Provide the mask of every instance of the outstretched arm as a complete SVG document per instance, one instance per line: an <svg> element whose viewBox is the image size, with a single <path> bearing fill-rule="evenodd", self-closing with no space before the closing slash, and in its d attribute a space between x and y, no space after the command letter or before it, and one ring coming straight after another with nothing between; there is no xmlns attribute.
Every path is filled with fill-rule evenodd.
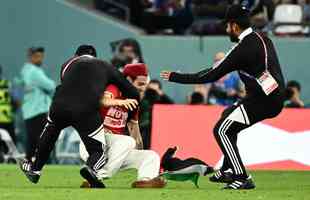
<svg viewBox="0 0 310 200"><path fill-rule="evenodd" d="M188 74L183 74L175 72L163 71L161 72L160 76L165 80L167 80L173 82L187 84L199 84L213 82L219 79L225 75L235 70L239 69L242 57L244 54L242 53L243 49L239 47L243 44L240 44L234 48L228 53L226 54L225 58L216 65L211 68L208 68L203 70L196 73Z"/></svg>
<svg viewBox="0 0 310 200"><path fill-rule="evenodd" d="M213 81L208 77L208 73L210 70L211 69L206 69L199 72L190 74L184 74L175 72L163 71L161 73L161 77L166 80L173 82L187 84L195 84L211 82Z"/></svg>

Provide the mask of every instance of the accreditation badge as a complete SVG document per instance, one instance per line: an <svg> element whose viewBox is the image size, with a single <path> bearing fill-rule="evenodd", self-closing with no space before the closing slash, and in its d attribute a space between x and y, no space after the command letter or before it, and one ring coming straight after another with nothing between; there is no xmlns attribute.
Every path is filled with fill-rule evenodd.
<svg viewBox="0 0 310 200"><path fill-rule="evenodd" d="M279 85L278 84L276 80L274 78L269 71L268 72L267 70L263 72L262 75L257 78L257 81L259 85L260 85L264 92L267 96L271 93L276 89L277 89Z"/></svg>

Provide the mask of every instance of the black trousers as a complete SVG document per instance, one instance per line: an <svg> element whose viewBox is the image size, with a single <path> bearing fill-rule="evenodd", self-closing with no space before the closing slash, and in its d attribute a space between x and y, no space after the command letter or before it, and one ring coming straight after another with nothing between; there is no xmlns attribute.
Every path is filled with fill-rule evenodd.
<svg viewBox="0 0 310 200"><path fill-rule="evenodd" d="M99 111L94 111L92 112L88 111L70 110L66 110L66 107L62 105L55 105L54 103L51 107L46 125L39 140L38 147L36 154L36 159L33 166L33 170L40 171L46 163L48 159L50 154L53 149L61 131L63 129L69 126L73 126L77 131L86 147L89 154L89 157L86 163L91 168L96 171L100 170L105 164L107 160L105 153L105 147L104 136L101 132L103 131L103 126L101 118Z"/></svg>
<svg viewBox="0 0 310 200"><path fill-rule="evenodd" d="M219 146L224 155L224 161L220 171L225 171L231 169L233 173L236 178L245 178L248 176L245 169L241 159L237 145L237 141L238 133L243 130L251 126L256 123L265 119L274 117L278 115L281 111L283 106L281 102L272 102L267 99L261 99L253 98L249 99L246 99L237 104L225 109L220 119L217 123L214 128L214 135Z"/></svg>
<svg viewBox="0 0 310 200"><path fill-rule="evenodd" d="M1 129L5 129L7 132L8 130L8 132L12 139L15 144L16 144L16 138L15 129L15 125L12 121L12 123L0 123L0 127Z"/></svg>
<svg viewBox="0 0 310 200"><path fill-rule="evenodd" d="M27 135L26 154L26 159L30 160L34 157L36 148L38 143L38 141L46 123L47 112L28 119L24 121L26 122L25 123Z"/></svg>

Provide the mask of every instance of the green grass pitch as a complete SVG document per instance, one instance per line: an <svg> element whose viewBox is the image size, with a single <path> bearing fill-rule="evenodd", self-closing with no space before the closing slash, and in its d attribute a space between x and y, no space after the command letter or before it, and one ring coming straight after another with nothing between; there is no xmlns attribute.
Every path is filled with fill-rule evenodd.
<svg viewBox="0 0 310 200"><path fill-rule="evenodd" d="M197 199L214 200L310 200L310 172L274 171L252 171L251 173L258 188L250 191L231 191L221 190L222 184L214 184L209 182L207 177L201 177L199 182L200 188L196 188L189 182L168 182L167 188L161 189L134 189L130 188L131 183L135 180L136 175L135 171L126 171L118 173L116 176L109 180L105 181L107 188L94 190L86 189L80 189L79 186L82 180L79 175L79 166L48 166L45 168L39 184L35 185L28 182L16 165L0 165L0 200L95 200L161 200L193 200Z"/></svg>

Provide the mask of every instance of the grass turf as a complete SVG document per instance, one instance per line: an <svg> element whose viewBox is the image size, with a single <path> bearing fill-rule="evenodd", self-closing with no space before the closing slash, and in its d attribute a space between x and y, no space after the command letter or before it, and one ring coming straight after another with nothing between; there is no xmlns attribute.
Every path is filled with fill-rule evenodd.
<svg viewBox="0 0 310 200"><path fill-rule="evenodd" d="M161 189L131 189L130 186L135 179L136 174L135 171L127 171L119 173L110 180L105 181L107 188L99 190L82 189L78 188L82 180L79 175L79 166L48 166L44 169L44 173L38 185L34 185L28 182L16 165L0 165L0 200L95 200L144 200L158 200L162 199L169 200L187 200L198 199L221 200L310 200L310 172L274 171L255 171L251 172L257 186L257 189L249 191L231 191L221 190L222 184L213 184L209 182L207 177L201 177L199 182L200 188L196 188L189 182L168 182L167 188Z"/></svg>

